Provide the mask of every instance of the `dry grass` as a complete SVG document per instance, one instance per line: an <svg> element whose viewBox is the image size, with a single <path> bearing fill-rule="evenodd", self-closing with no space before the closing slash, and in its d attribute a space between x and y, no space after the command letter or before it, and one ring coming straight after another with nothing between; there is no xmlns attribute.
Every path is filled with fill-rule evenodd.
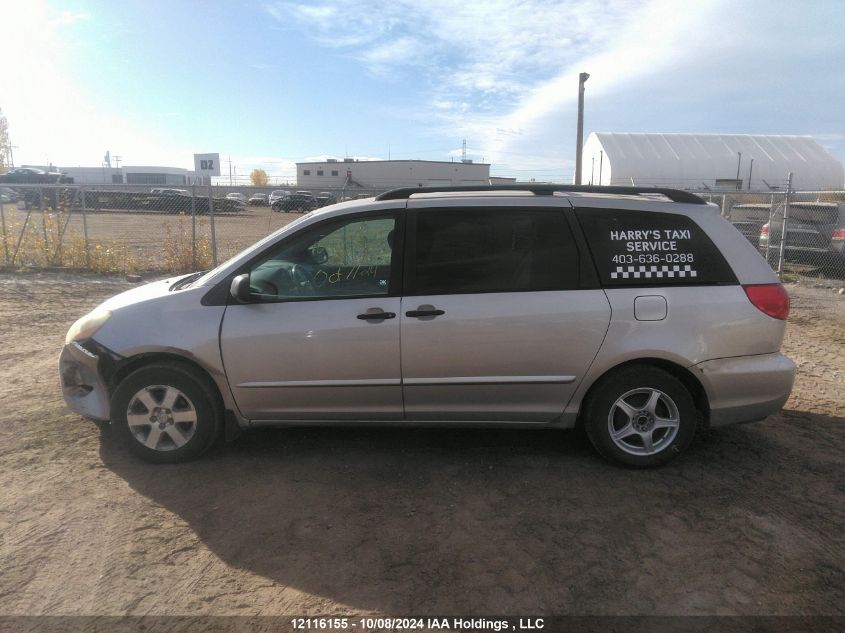
<svg viewBox="0 0 845 633"><path fill-rule="evenodd" d="M155 256L139 259L137 248L126 238L87 240L83 232L69 225L70 199L61 199L57 208L33 209L29 211L17 210L3 215L5 229L1 240L3 261L8 265L33 268L61 268L123 274L146 271L183 272L209 268L212 262L211 247L206 219L197 219L196 246L192 247L192 224L180 213L174 225L172 220L158 219L158 229L165 236Z"/></svg>
<svg viewBox="0 0 845 633"><path fill-rule="evenodd" d="M163 231L165 235L161 262L163 270L170 272L189 272L195 270L205 270L211 268L212 262L212 247L210 238L205 236L209 232L206 228L208 221L201 218L197 218L195 248L192 245L193 241L192 228L184 214L178 214L175 230L171 222L162 221Z"/></svg>

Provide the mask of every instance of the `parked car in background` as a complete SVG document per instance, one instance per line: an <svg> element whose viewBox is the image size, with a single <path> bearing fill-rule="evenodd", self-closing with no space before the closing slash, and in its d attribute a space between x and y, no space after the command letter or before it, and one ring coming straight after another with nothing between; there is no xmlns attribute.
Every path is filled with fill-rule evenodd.
<svg viewBox="0 0 845 633"><path fill-rule="evenodd" d="M221 433L266 426L373 423L407 426L449 423L480 428L499 425L552 429L582 427L599 454L627 465L642 467L664 464L687 450L698 429L762 419L780 410L791 392L796 365L780 353L790 299L771 268L717 210L689 192L652 188L549 185L478 188L410 188L391 191L370 200L329 207L291 223L212 270L154 282L109 299L70 328L58 362L64 398L71 410L86 417L109 422L131 451L152 462L175 462L199 456Z"/></svg>
<svg viewBox="0 0 845 633"><path fill-rule="evenodd" d="M753 204L746 204L734 205L730 211L730 221L744 237L755 246L759 246L760 235L762 226L768 222L771 209L770 204L751 203Z"/></svg>
<svg viewBox="0 0 845 633"><path fill-rule="evenodd" d="M151 195L172 195L189 196L191 195L188 191L183 189L169 188L153 188L150 192Z"/></svg>
<svg viewBox="0 0 845 633"><path fill-rule="evenodd" d="M822 266L838 274L845 274L845 203L827 202L794 202L790 204L789 217L784 245L784 260L788 262ZM783 233L783 214L781 210L761 227L758 244L762 255L768 253L769 263L776 264L778 260Z"/></svg>
<svg viewBox="0 0 845 633"><path fill-rule="evenodd" d="M317 200L311 191L299 190L277 201L273 207L273 211L282 211L306 213L311 211L318 206Z"/></svg>
<svg viewBox="0 0 845 633"><path fill-rule="evenodd" d="M16 203L19 198L18 192L11 188L7 187L0 187L0 203Z"/></svg>
<svg viewBox="0 0 845 633"><path fill-rule="evenodd" d="M14 168L2 174L3 177L16 178L20 178L34 176L42 176L49 173L39 168L23 167L21 168Z"/></svg>
<svg viewBox="0 0 845 633"><path fill-rule="evenodd" d="M226 199L238 201L247 204L248 200L246 195L242 193L233 192L226 195Z"/></svg>
<svg viewBox="0 0 845 633"><path fill-rule="evenodd" d="M248 201L249 205L256 206L268 206L268 198L267 194L261 193L255 193L250 197Z"/></svg>
<svg viewBox="0 0 845 633"><path fill-rule="evenodd" d="M279 201L284 198L291 194L286 190L275 190L271 192L268 201L269 205L272 207Z"/></svg>
<svg viewBox="0 0 845 633"><path fill-rule="evenodd" d="M59 172L48 172L38 168L26 167L22 167L12 169L0 175L0 183L37 184L62 184L73 183L73 178L67 176Z"/></svg>
<svg viewBox="0 0 845 633"><path fill-rule="evenodd" d="M315 198L317 202L318 207L328 206L337 202L336 196L332 192L319 192Z"/></svg>
<svg viewBox="0 0 845 633"><path fill-rule="evenodd" d="M153 188L148 195L122 191L114 192L96 192L97 196L110 199L111 205L106 201L106 205L121 208L125 205L131 208L133 200L140 198L139 208L152 211L159 211L167 213L179 213L190 214L192 206L191 195L187 190L172 188ZM123 203L115 205L119 201Z"/></svg>

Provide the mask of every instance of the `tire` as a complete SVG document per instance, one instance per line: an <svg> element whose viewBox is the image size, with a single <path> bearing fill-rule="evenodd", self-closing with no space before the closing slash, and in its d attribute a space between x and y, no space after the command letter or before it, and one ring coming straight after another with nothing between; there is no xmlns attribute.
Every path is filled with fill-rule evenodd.
<svg viewBox="0 0 845 633"><path fill-rule="evenodd" d="M779 256L779 250L770 249L767 258L766 256L767 262L772 269L776 271L778 266ZM764 255L765 257L765 251L763 251Z"/></svg>
<svg viewBox="0 0 845 633"><path fill-rule="evenodd" d="M156 363L139 368L130 374L118 385L111 399L112 421L117 432L129 450L144 460L155 463L175 463L196 458L209 448L218 436L222 425L222 408L209 378L190 367L175 363Z"/></svg>
<svg viewBox="0 0 845 633"><path fill-rule="evenodd" d="M584 407L584 428L592 444L603 457L631 466L644 468L665 464L686 450L695 435L698 416L692 396L679 380L664 370L649 365L638 365L623 368L603 378L592 388Z"/></svg>

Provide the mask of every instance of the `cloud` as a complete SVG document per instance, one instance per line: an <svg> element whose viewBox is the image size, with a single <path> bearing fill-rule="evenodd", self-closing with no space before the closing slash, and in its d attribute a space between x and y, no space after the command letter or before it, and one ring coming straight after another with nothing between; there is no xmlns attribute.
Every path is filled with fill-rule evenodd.
<svg viewBox="0 0 845 633"><path fill-rule="evenodd" d="M54 26L69 25L81 21L86 21L90 19L90 14L86 12L74 12L66 10L58 14L58 16L51 19L50 21Z"/></svg>
<svg viewBox="0 0 845 633"><path fill-rule="evenodd" d="M416 119L432 121L432 131L443 135L471 137L493 159L537 120L572 100L572 78L585 63L605 74L595 85L634 80L679 56L674 46L705 11L687 8L680 13L676 2L656 0L646 3L627 0L595 0L588 2L563 2L548 0L468 0L459 4L451 0L342 0L313 3L276 2L265 8L279 22L296 24L308 37L359 62L372 75L414 78L425 94Z"/></svg>
<svg viewBox="0 0 845 633"><path fill-rule="evenodd" d="M618 29L627 11L636 4L628 0L570 2L499 0L456 2L452 0L429 0L423 4L413 0L340 0L336 2L309 3L277 2L265 5L265 10L282 24L296 23L308 35L325 46L346 51L352 58L360 60L372 73L428 64L431 76L446 90L502 94L518 93L559 69L561 60L580 55Z"/></svg>
<svg viewBox="0 0 845 633"><path fill-rule="evenodd" d="M417 39L410 37L403 37L366 49L357 57L365 64L372 74L385 75L389 73L394 66L397 59L403 60L403 65L416 65L420 64L425 55L424 45Z"/></svg>
<svg viewBox="0 0 845 633"><path fill-rule="evenodd" d="M467 138L495 164L507 164L511 156L523 156L517 164L562 164L573 152L578 73L587 70L588 120L608 122L617 131L627 125L671 131L754 131L771 121L776 131L837 132L831 104L823 111L818 98L792 103L809 82L827 81L829 90L817 93L842 95L843 75L832 60L842 57L837 26L844 23L841 2L817 2L811 12L802 4L780 0L733 3L723 0L680 3L675 0L591 0L578 2L558 0L427 0L317 0L306 5L289 2L275 4L277 18L296 23L305 35L359 63L372 75L404 78L414 94L415 108L391 106L393 116L413 122L428 121L430 135ZM830 138L826 142L842 147L840 139ZM321 12L320 7L334 7L334 12Z"/></svg>

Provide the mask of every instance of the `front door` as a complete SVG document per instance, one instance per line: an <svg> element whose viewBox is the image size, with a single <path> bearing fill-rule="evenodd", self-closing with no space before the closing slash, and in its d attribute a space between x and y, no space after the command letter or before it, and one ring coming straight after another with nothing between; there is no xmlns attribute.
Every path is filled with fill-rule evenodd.
<svg viewBox="0 0 845 633"><path fill-rule="evenodd" d="M221 349L226 373L239 409L245 417L254 420L310 420L333 419L368 420L401 419L403 415L401 384L397 262L401 239L398 218L393 214L373 214L320 223L303 229L274 247L249 267L253 303L227 306L221 329Z"/></svg>

